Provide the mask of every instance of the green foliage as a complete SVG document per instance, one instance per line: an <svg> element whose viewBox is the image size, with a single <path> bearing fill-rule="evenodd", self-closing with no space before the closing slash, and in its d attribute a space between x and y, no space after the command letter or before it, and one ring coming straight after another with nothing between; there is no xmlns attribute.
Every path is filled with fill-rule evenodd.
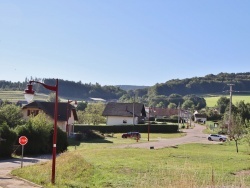
<svg viewBox="0 0 250 188"><path fill-rule="evenodd" d="M28 154L41 154L50 153L52 152L53 140L53 125L47 118L45 114L41 113L34 117L31 117L27 123L25 125L19 126L15 129L18 135L21 136L25 136L27 137L29 141L28 142L25 146L25 152ZM57 128L57 152L62 152L66 150L67 150L67 136L65 132L64 132L59 128Z"/></svg>
<svg viewBox="0 0 250 188"><path fill-rule="evenodd" d="M97 125L102 123L106 123L105 119L106 118L102 116L103 110L104 112L105 104L103 103L89 103L86 108L85 111L77 111L78 119L78 123L91 124Z"/></svg>
<svg viewBox="0 0 250 188"><path fill-rule="evenodd" d="M5 123L0 125L0 152L0 158L11 157L11 155L13 151L13 147L17 138L17 134Z"/></svg>
<svg viewBox="0 0 250 188"><path fill-rule="evenodd" d="M187 100L182 104L182 108L187 110L188 109L193 109L194 107L195 106L193 101L188 99L189 100Z"/></svg>
<svg viewBox="0 0 250 188"><path fill-rule="evenodd" d="M81 101L83 102L78 102L77 105L77 109L76 107L77 111L84 111L86 108L88 104L89 103L85 102Z"/></svg>
<svg viewBox="0 0 250 188"><path fill-rule="evenodd" d="M230 103L230 99L226 97L222 96L222 98L221 96L217 102L217 105L220 110L220 113L224 114L226 110L226 109L229 105Z"/></svg>
<svg viewBox="0 0 250 188"><path fill-rule="evenodd" d="M23 124L22 118L22 114L21 109L20 107L13 104L5 104L0 107L0 124L3 124L1 123L6 122L6 124L12 128L16 127L18 125Z"/></svg>
<svg viewBox="0 0 250 188"><path fill-rule="evenodd" d="M176 109L177 107L178 106L174 103L170 103L168 106L169 109Z"/></svg>

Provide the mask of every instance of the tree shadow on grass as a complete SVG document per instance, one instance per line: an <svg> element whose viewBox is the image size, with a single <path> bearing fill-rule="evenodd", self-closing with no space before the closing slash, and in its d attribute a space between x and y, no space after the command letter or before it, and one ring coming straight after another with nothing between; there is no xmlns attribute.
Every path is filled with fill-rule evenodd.
<svg viewBox="0 0 250 188"><path fill-rule="evenodd" d="M100 138L98 139L93 139L81 140L69 139L69 146L78 146L82 143L112 143L114 142L104 139L100 139Z"/></svg>

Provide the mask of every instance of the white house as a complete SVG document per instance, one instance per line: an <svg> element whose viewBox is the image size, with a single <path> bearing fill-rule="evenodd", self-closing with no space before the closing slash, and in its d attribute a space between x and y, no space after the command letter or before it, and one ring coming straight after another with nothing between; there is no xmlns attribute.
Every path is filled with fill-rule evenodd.
<svg viewBox="0 0 250 188"><path fill-rule="evenodd" d="M201 122L205 123L207 120L207 115L205 114L201 114L196 111L194 113L194 121L197 122Z"/></svg>
<svg viewBox="0 0 250 188"><path fill-rule="evenodd" d="M141 103L119 103L111 102L107 104L104 110L102 115L105 116L106 116L106 124L109 125L130 125L137 124L140 122L144 122L145 116L146 118L146 113L144 105Z"/></svg>

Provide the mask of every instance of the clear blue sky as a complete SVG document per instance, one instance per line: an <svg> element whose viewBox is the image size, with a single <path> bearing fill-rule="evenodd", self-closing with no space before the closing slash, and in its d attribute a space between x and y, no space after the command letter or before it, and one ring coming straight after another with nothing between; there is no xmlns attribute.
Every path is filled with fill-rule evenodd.
<svg viewBox="0 0 250 188"><path fill-rule="evenodd" d="M232 0L52 0L35 1L31 0L0 0L0 80L14 81L24 81L26 77L49 78L56 78L85 83L98 83L102 85L146 85L151 86L157 83L163 83L169 80L204 76L208 74L217 74L221 72L235 73L244 72L250 72L250 0Z"/></svg>

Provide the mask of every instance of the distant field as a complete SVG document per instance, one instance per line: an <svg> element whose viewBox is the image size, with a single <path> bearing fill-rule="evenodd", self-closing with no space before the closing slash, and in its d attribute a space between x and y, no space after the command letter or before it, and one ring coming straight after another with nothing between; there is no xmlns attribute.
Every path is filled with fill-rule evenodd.
<svg viewBox="0 0 250 188"><path fill-rule="evenodd" d="M250 103L250 95L232 95L232 103L235 104L238 102L243 101L246 103ZM209 107L214 107L217 103L218 99L222 96L211 96L209 97L205 97L206 103L208 108ZM231 96L227 95L229 96L225 96L229 98Z"/></svg>
<svg viewBox="0 0 250 188"><path fill-rule="evenodd" d="M0 99L4 101L5 100L7 100L11 102L16 102L20 100L22 101L25 100L24 95L24 91L0 91ZM48 99L48 95L42 94L35 94L34 99L37 100L46 100Z"/></svg>

